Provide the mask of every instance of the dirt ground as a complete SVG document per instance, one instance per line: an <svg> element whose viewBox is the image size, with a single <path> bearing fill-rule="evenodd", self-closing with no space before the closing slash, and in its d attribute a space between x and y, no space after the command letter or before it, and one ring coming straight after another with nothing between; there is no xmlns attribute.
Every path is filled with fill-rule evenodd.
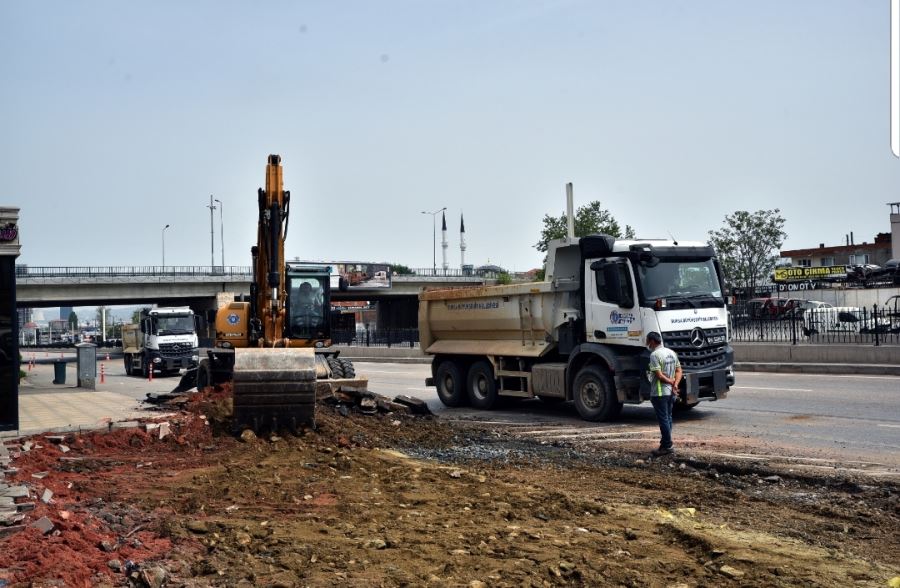
<svg viewBox="0 0 900 588"><path fill-rule="evenodd" d="M187 410L167 419L171 433L160 439L159 430L133 428L65 437L65 454L56 440L35 436L30 452L19 452L22 439L9 447L16 470L5 483L29 485L34 506L23 524L48 516L56 528L45 535L31 527L0 539L0 585L15 586L653 586L885 586L900 573L900 489L895 483L861 478L814 477L735 464L691 461L676 456L652 460L627 448L594 448L525 440L488 425L444 423L434 418L395 413L367 415L326 404L319 404L317 429L298 436L240 439L220 432L223 396L195 396ZM47 488L54 493L48 504L38 499Z"/></svg>

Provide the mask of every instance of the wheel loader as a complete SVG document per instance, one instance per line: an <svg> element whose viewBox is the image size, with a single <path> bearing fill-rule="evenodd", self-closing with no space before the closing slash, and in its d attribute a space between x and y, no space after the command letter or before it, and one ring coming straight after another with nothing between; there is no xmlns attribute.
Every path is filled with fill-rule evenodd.
<svg viewBox="0 0 900 588"><path fill-rule="evenodd" d="M290 191L284 191L280 155L269 155L267 164L265 189L258 189L259 216L257 244L251 248L253 278L248 296L222 306L215 312L215 344L201 359L197 368L187 371L174 392L232 382L235 432L248 428L257 432L287 429L296 431L302 426L314 426L317 381L335 385L345 384L355 386L366 382L355 377L354 365L331 346L330 319L330 268L286 263L284 253L290 206Z"/></svg>

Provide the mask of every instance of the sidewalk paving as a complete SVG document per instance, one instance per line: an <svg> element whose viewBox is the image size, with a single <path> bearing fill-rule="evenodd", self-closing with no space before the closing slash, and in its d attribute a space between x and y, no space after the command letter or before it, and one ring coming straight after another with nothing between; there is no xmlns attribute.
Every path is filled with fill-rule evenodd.
<svg viewBox="0 0 900 588"><path fill-rule="evenodd" d="M65 432L108 428L113 422L132 421L138 417L159 416L159 412L151 413L140 409L140 401L128 395L112 391L107 386L98 383L95 392L74 386L77 380L74 362L67 365L66 385L53 385L53 365L35 364L31 371L24 362L22 368L29 375L19 383L19 430L0 432L0 437L16 437L48 432Z"/></svg>

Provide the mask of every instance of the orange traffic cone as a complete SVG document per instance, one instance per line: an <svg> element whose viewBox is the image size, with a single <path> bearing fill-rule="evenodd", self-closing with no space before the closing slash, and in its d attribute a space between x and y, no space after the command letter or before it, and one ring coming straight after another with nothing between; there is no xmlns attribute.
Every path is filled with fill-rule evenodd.
<svg viewBox="0 0 900 588"><path fill-rule="evenodd" d="M103 384L105 383L105 363L101 363L100 370L100 383Z"/></svg>
<svg viewBox="0 0 900 588"><path fill-rule="evenodd" d="M149 367L148 372L148 381L152 382L153 380L153 368L152 363Z"/></svg>
<svg viewBox="0 0 900 588"><path fill-rule="evenodd" d="M110 355L108 351L106 354L106 361L109 361L110 359Z"/></svg>

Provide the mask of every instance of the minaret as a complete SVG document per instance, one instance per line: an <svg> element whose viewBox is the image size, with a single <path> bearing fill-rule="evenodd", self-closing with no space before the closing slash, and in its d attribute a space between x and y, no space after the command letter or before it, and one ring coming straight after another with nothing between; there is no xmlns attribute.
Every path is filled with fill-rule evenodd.
<svg viewBox="0 0 900 588"><path fill-rule="evenodd" d="M442 212L442 267L445 272L448 269L447 254L448 243L447 238L447 228L445 216L445 212Z"/></svg>
<svg viewBox="0 0 900 588"><path fill-rule="evenodd" d="M461 212L460 235L460 249L461 269L464 269L465 263L465 249L466 251L465 235L464 218Z"/></svg>

